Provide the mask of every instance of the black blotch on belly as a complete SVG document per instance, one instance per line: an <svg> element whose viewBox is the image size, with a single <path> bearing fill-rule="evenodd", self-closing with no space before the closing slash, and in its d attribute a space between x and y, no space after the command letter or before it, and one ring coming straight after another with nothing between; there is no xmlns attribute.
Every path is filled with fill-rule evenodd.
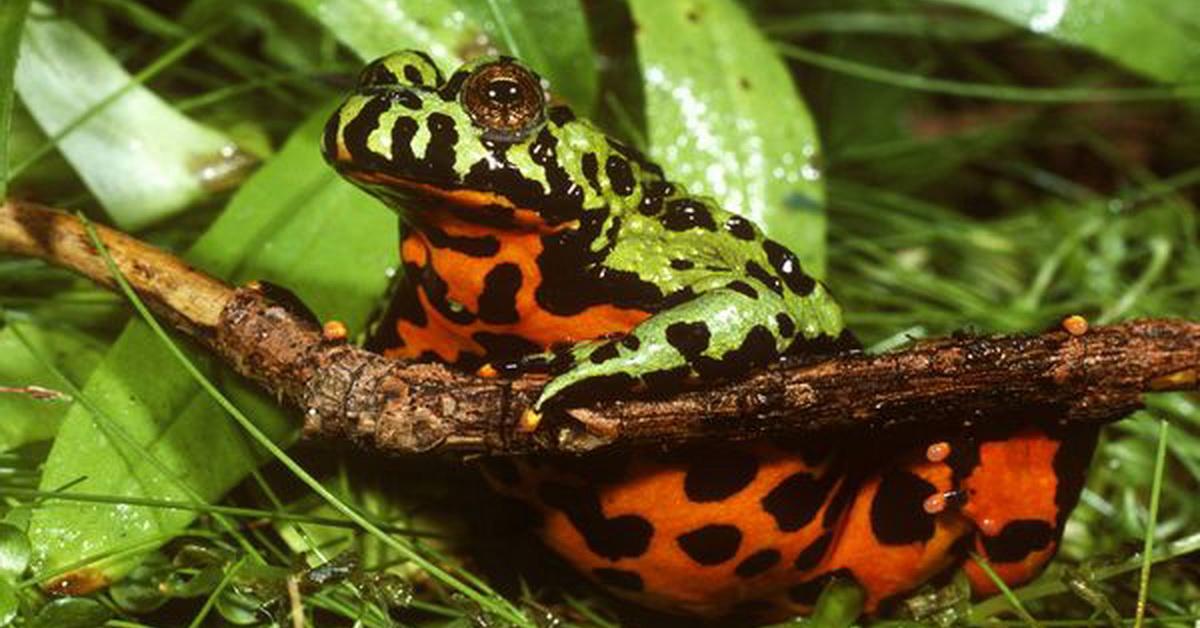
<svg viewBox="0 0 1200 628"><path fill-rule="evenodd" d="M1057 540L1054 528L1047 522L1034 519L1022 519L1009 522L996 536L979 535L987 556L992 562L1001 563L1017 562L1026 558L1032 552L1046 549Z"/></svg>
<svg viewBox="0 0 1200 628"><path fill-rule="evenodd" d="M831 544L833 537L831 532L826 532L812 542L798 554L793 564L795 569L802 571L807 571L817 566L829 548Z"/></svg>
<svg viewBox="0 0 1200 628"><path fill-rule="evenodd" d="M528 355L541 352L541 346L521 336L512 334L503 334L480 331L472 334L471 338L484 349L485 353L484 359L489 362L498 363L515 360Z"/></svg>
<svg viewBox="0 0 1200 628"><path fill-rule="evenodd" d="M665 228L672 231L684 231L694 228L699 228L709 231L715 231L717 226L709 208L699 201L692 199L685 198L668 202L666 210L660 219Z"/></svg>
<svg viewBox="0 0 1200 628"><path fill-rule="evenodd" d="M711 336L706 322L676 322L668 325L664 333L669 344L690 360L695 359L708 348Z"/></svg>
<svg viewBox="0 0 1200 628"><path fill-rule="evenodd" d="M421 285L430 304L444 317L453 323L460 325L468 325L476 320L476 316L459 303L459 307L453 307L448 296L449 287L447 282L440 276L431 264L421 269L420 278Z"/></svg>
<svg viewBox="0 0 1200 628"><path fill-rule="evenodd" d="M750 578L764 573L779 563L781 559L781 553L774 549L763 549L749 556L739 563L735 570L736 575L742 578Z"/></svg>
<svg viewBox="0 0 1200 628"><path fill-rule="evenodd" d="M804 464L809 467L814 467L828 460L838 444L838 439L829 437L814 437L810 435L781 435L773 438L771 442L774 446L787 452L799 455Z"/></svg>
<svg viewBox="0 0 1200 628"><path fill-rule="evenodd" d="M539 498L547 505L563 512L584 539L589 549L599 556L614 561L623 558L632 558L640 556L646 552L654 532L653 526L643 517L628 514L610 518L605 517L598 497L593 489L571 486L555 482L545 482L538 491Z"/></svg>
<svg viewBox="0 0 1200 628"><path fill-rule="evenodd" d="M924 501L936 492L936 486L908 471L892 470L883 474L870 507L870 517L872 532L879 541L886 545L899 545L926 541L933 537L935 530L934 516L924 510Z"/></svg>
<svg viewBox="0 0 1200 628"><path fill-rule="evenodd" d="M1056 527L1061 528L1067 517L1074 508L1078 500L1087 476L1087 471L1095 449L1099 430L1099 425L1084 425L1076 424L1065 427L1061 432L1053 435L1061 440L1052 464L1056 479L1055 503L1057 508L1057 518Z"/></svg>
<svg viewBox="0 0 1200 628"><path fill-rule="evenodd" d="M756 477L759 467L757 457L746 451L734 448L724 448L700 449L691 460L686 473L684 483L685 494L690 501L700 503L721 501L736 494L748 486Z"/></svg>
<svg viewBox="0 0 1200 628"><path fill-rule="evenodd" d="M806 296L814 290L816 284L814 280L803 271L797 258L792 252L781 245L771 240L767 240L762 244L768 260L790 290L800 296Z"/></svg>
<svg viewBox="0 0 1200 628"><path fill-rule="evenodd" d="M497 482L507 486L512 486L518 484L521 478L520 473L515 463L511 459L500 457L494 457L484 461L482 468L485 474Z"/></svg>
<svg viewBox="0 0 1200 628"><path fill-rule="evenodd" d="M425 225L420 228L430 243L435 247L449 249L471 257L482 258L488 258L497 254L500 249L499 240L494 236L489 235L483 236L463 236L451 235L434 225Z"/></svg>
<svg viewBox="0 0 1200 628"><path fill-rule="evenodd" d="M510 324L519 321L519 315L516 309L516 295L522 284L522 274L520 268L515 264L507 262L496 265L485 276L483 289L478 299L480 320L494 324Z"/></svg>
<svg viewBox="0 0 1200 628"><path fill-rule="evenodd" d="M643 581L639 574L633 571L611 568L596 568L591 571L597 581L606 586L631 591L641 591L645 588Z"/></svg>
<svg viewBox="0 0 1200 628"><path fill-rule="evenodd" d="M709 566L718 565L732 559L736 554L742 540L742 533L737 527L725 524L711 524L680 535L676 539L678 545L692 560L701 565Z"/></svg>
<svg viewBox="0 0 1200 628"><path fill-rule="evenodd" d="M787 477L768 493L761 501L762 508L774 518L779 529L784 532L789 532L799 530L813 520L825 501L829 487L829 480L819 479L809 472L798 472Z"/></svg>

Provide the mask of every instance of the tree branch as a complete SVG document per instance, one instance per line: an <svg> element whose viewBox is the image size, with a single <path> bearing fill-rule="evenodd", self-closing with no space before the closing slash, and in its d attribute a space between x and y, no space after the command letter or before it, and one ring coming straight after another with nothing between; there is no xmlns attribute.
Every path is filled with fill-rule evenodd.
<svg viewBox="0 0 1200 628"><path fill-rule="evenodd" d="M304 411L304 432L312 438L346 441L380 452L407 453L440 450L501 453L543 451L580 452L611 445L673 443L701 439L745 439L770 434L988 421L1049 408L1063 421L1109 421L1140 407L1143 392L1200 389L1200 323L1174 320L1144 320L1081 331L1053 331L1039 335L946 339L883 355L844 354L816 363L784 363L735 382L663 398L612 401L550 417L532 434L516 430L521 413L533 401L545 379L531 376L512 380L486 379L456 372L436 364L413 364L387 359L332 338L284 290L259 283L235 289L192 268L175 257L119 232L97 227L103 246L143 300L160 316L226 361L233 369ZM0 252L37 257L113 288L103 257L77 218L33 204L10 202L0 206Z"/></svg>

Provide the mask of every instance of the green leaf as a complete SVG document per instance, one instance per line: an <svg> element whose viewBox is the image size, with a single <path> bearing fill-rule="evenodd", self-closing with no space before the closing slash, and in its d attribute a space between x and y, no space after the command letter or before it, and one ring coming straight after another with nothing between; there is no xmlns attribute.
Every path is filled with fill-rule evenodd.
<svg viewBox="0 0 1200 628"><path fill-rule="evenodd" d="M57 139L57 146L118 225L133 230L177 212L210 192L238 179L251 162L229 138L182 115L140 84L98 42L68 20L56 18L41 4L35 6L21 41L21 60L16 69L16 88L26 106L46 134ZM10 179L41 155L35 152L14 166ZM178 55L203 39L199 34L176 50ZM163 66L172 59L165 57L158 62Z"/></svg>
<svg viewBox="0 0 1200 628"><path fill-rule="evenodd" d="M488 47L517 48L508 51L520 57L550 80L552 90L566 98L583 113L592 111L597 91L597 72L584 13L578 0L406 0L290 0L327 27L337 38L366 61L401 48L417 49L429 53L444 71L450 71L465 59L492 52ZM487 35L487 44L481 43L481 36Z"/></svg>
<svg viewBox="0 0 1200 628"><path fill-rule="evenodd" d="M14 579L20 577L27 569L31 554L31 546L28 538L24 531L12 525L6 524L0 524L0 577Z"/></svg>
<svg viewBox="0 0 1200 628"><path fill-rule="evenodd" d="M462 3L451 0L289 0L295 5L303 9L320 22L340 41L365 60L374 59L399 49L415 49L425 51L445 70L461 62L463 51L472 49L483 31L477 20L479 14L459 8Z"/></svg>
<svg viewBox="0 0 1200 628"><path fill-rule="evenodd" d="M19 42L31 0L9 0L0 5L0 200L7 195L7 185L9 161L8 147L14 99L13 78L19 52Z"/></svg>
<svg viewBox="0 0 1200 628"><path fill-rule="evenodd" d="M729 0L632 0L630 4L637 26L636 41L645 87L650 152L663 166L668 176L686 185L690 191L712 196L726 208L747 216L763 226L769 235L797 251L807 271L819 276L823 274L825 245L824 189L818 163L819 142L807 107L796 91L789 72L767 40L736 2Z"/></svg>
<svg viewBox="0 0 1200 628"><path fill-rule="evenodd" d="M24 323L11 323L0 332L0 386L19 389L35 386L41 388L24 393L14 392L0 393L0 451L7 451L24 444L53 437L70 406L70 396L63 394L61 384L43 360L63 372L74 381L83 382L101 360L101 348L87 336L64 328L44 328Z"/></svg>
<svg viewBox="0 0 1200 628"><path fill-rule="evenodd" d="M68 597L54 600L41 609L30 624L30 628L92 628L102 625L112 616L112 612L106 607L97 601L92 599L79 597Z"/></svg>
<svg viewBox="0 0 1200 628"><path fill-rule="evenodd" d="M13 583L4 579L0 579L0 626L8 626L16 617L19 611L20 601L15 587Z"/></svg>
<svg viewBox="0 0 1200 628"><path fill-rule="evenodd" d="M76 481L73 490L112 495L210 501L218 499L263 459L241 431L199 387L154 334L141 322L131 324L106 356L82 393L103 414L95 415L84 404L76 404L68 414L46 464L41 488L48 491ZM323 163L317 148L322 127L329 112L328 107L308 120L276 155L237 194L230 205L187 256L200 268L233 280L264 279L292 289L322 317L335 317L360 330L386 287L388 269L396 263L396 219L371 198L342 181ZM43 580L84 558L153 540L182 529L196 516L194 512L137 506L72 503L50 499L34 512L29 537L40 550L35 569ZM275 403L255 395L254 420L278 442L290 441L295 425ZM125 574L133 565L134 557L70 571L67 578L104 583Z"/></svg>
<svg viewBox="0 0 1200 628"><path fill-rule="evenodd" d="M1200 39L1195 35L1200 28L1200 14L1192 2L1172 0L1008 0L1001 2L993 0L925 0L969 7L992 14L1035 32L1093 50L1131 69L1163 82L1174 83L1196 83L1200 78Z"/></svg>

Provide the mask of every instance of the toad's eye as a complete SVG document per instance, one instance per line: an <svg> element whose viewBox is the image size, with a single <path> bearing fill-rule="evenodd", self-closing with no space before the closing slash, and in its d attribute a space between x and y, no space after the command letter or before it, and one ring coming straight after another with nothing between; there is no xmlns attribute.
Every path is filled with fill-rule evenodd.
<svg viewBox="0 0 1200 628"><path fill-rule="evenodd" d="M483 129L485 138L501 141L520 141L544 121L545 95L539 79L535 74L514 62L502 60L479 67L467 78L460 95L463 106L474 123Z"/></svg>

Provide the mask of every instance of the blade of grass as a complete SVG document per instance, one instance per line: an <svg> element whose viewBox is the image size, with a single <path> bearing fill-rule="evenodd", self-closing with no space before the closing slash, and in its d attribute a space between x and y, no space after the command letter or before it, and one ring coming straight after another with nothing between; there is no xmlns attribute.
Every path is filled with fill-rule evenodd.
<svg viewBox="0 0 1200 628"><path fill-rule="evenodd" d="M14 75L20 48L21 34L32 0L9 0L0 5L0 199L7 197L7 188L9 159L8 150L15 91L14 84Z"/></svg>
<svg viewBox="0 0 1200 628"><path fill-rule="evenodd" d="M1160 420L1153 483L1144 539L1137 600L1135 615L1135 628L1141 628L1145 619L1150 574L1152 563L1155 533L1166 458L1167 436L1169 429L1169 423L1165 420Z"/></svg>
<svg viewBox="0 0 1200 628"><path fill-rule="evenodd" d="M491 612L515 625L534 627L529 619L508 601L480 583L480 590L471 587L452 574L427 559L410 545L386 533L331 492L284 451L220 391L181 350L133 290L117 267L89 221L80 215L92 243L102 255L110 273L139 315L161 341L165 347L203 390L235 420L247 434L272 456L281 463L312 491L367 532L439 580Z"/></svg>
<svg viewBox="0 0 1200 628"><path fill-rule="evenodd" d="M1087 87L1039 88L997 84L984 84L926 77L857 62L786 43L775 44L783 55L804 63L865 80L919 91L990 100L1032 103L1125 102L1182 101L1194 99L1200 96L1200 84L1190 83L1167 87L1123 88Z"/></svg>
<svg viewBox="0 0 1200 628"><path fill-rule="evenodd" d="M973 561L986 573L989 578L997 587L1003 596L1026 624L1035 628L1041 628L1038 622L1023 605L1020 600L1008 586L1004 581L994 570L986 559L982 556L972 551L970 555Z"/></svg>
<svg viewBox="0 0 1200 628"><path fill-rule="evenodd" d="M215 605L217 600L224 590L231 582L245 561L245 556L228 566L220 581L207 598L202 606L189 624L187 628L198 628L202 623Z"/></svg>

